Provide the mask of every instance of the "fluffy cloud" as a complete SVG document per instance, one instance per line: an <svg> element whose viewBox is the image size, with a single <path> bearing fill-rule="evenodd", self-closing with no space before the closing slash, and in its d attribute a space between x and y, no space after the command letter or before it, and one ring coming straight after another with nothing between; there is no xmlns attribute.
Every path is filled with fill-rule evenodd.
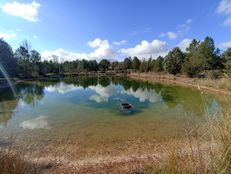
<svg viewBox="0 0 231 174"><path fill-rule="evenodd" d="M34 130L35 129L50 129L49 125L48 124L48 120L47 122L46 117L42 116L39 116L39 117L32 119L27 120L21 123L20 123L19 127L23 128L24 129Z"/></svg>
<svg viewBox="0 0 231 174"><path fill-rule="evenodd" d="M172 39L177 39L178 37L182 37L187 33L190 28L190 23L191 25L192 21L191 19L187 19L189 20L185 21L185 23L178 25L176 30L175 32L171 31L165 33L161 33L160 36L162 37L166 37L164 36L169 37L167 38L174 40Z"/></svg>
<svg viewBox="0 0 231 174"><path fill-rule="evenodd" d="M90 53L80 53L70 52L63 49L59 49L52 51L45 51L41 53L43 61L44 60L53 60L55 56L59 61L70 61L78 59L84 59L89 60L96 59L105 59L103 58L109 59L113 59L116 54L109 42L108 40L102 40L98 38L96 38L96 39L92 41L88 41L87 44L89 47L94 48L94 51Z"/></svg>
<svg viewBox="0 0 231 174"><path fill-rule="evenodd" d="M6 3L2 5L1 6L2 11L3 11L11 15L20 17L29 21L35 22L38 21L38 10L41 5L38 3L34 1L30 3L26 4L27 3L20 3L16 1L14 1L10 3Z"/></svg>
<svg viewBox="0 0 231 174"><path fill-rule="evenodd" d="M110 45L108 40L102 40L98 38L97 37L94 41L90 42L88 42L88 45L93 48L95 48L95 49L92 53L88 54L89 59L93 59L106 58L110 59L114 57L115 55L115 53L111 46L112 45Z"/></svg>
<svg viewBox="0 0 231 174"><path fill-rule="evenodd" d="M177 46L183 51L185 51L188 46L189 46L192 41L192 39L183 39Z"/></svg>
<svg viewBox="0 0 231 174"><path fill-rule="evenodd" d="M72 61L78 59L89 59L86 53L78 53L67 51L63 49L56 49L58 50L50 51L45 51L41 53L42 59L43 60L49 60L47 61L52 60L52 62L55 58L56 59L60 62L67 61Z"/></svg>
<svg viewBox="0 0 231 174"><path fill-rule="evenodd" d="M3 33L5 32L0 32L0 38L3 38L5 40L9 40L15 38L17 35L15 31L13 30L8 31L10 32Z"/></svg>
<svg viewBox="0 0 231 174"><path fill-rule="evenodd" d="M103 44L107 45L108 43L108 41L106 40L102 40L98 38L96 38L96 39L92 41L88 41L87 43L89 47L95 48L99 47Z"/></svg>
<svg viewBox="0 0 231 174"><path fill-rule="evenodd" d="M120 40L122 41L117 41L113 42L113 44L118 46L126 44L128 42L125 40Z"/></svg>
<svg viewBox="0 0 231 174"><path fill-rule="evenodd" d="M231 41L227 42L224 42L219 45L220 49L224 49L224 50L228 48L231 48Z"/></svg>
<svg viewBox="0 0 231 174"><path fill-rule="evenodd" d="M220 14L227 16L226 20L224 22L225 25L231 26L231 1L229 0L221 0L217 9L217 13Z"/></svg>
<svg viewBox="0 0 231 174"><path fill-rule="evenodd" d="M122 49L121 48L121 53L125 54L125 55L133 57L133 56L137 56L141 58L146 58L152 56L154 58L155 58L161 55L162 56L166 55L167 51L168 51L166 42L165 42L158 40L154 40L151 42L149 42L145 40L140 43L142 44L139 44L132 48Z"/></svg>

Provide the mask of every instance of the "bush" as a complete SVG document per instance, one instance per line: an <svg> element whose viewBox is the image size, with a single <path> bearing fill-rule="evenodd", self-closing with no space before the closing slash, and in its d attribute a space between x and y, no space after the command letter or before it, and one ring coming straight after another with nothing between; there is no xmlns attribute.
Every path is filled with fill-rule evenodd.
<svg viewBox="0 0 231 174"><path fill-rule="evenodd" d="M211 71L206 71L205 73L205 77L209 79L213 79L212 80L220 78L222 75L222 71L220 70L209 70Z"/></svg>

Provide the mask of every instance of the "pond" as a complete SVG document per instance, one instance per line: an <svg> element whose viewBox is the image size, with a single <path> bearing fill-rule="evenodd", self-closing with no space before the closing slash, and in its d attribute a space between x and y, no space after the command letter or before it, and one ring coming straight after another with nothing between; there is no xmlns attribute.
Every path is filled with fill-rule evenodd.
<svg viewBox="0 0 231 174"><path fill-rule="evenodd" d="M16 101L10 89L1 89L0 94L0 128L1 134L0 145L4 146L12 143L10 139L14 139L14 145L22 150L29 152L41 157L44 154L64 156L70 158L84 158L90 156L117 155L122 154L150 152L157 143L185 137L185 129L189 123L196 122L201 124L205 124L208 117L214 117L223 109L228 106L230 99L225 96L208 93L202 93L196 89L158 83L152 84L120 77L103 77L99 78L93 77L83 77L79 78L55 79L25 82L17 84L16 87L19 97ZM121 103L125 102L131 104L133 108L128 112L124 112L121 108Z"/></svg>

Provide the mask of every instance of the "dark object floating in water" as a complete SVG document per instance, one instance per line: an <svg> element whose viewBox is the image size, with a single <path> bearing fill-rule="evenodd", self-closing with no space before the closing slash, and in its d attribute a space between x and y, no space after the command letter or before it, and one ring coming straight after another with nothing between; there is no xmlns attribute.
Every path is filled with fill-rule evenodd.
<svg viewBox="0 0 231 174"><path fill-rule="evenodd" d="M121 103L121 107L123 110L127 110L132 109L132 105L128 103Z"/></svg>

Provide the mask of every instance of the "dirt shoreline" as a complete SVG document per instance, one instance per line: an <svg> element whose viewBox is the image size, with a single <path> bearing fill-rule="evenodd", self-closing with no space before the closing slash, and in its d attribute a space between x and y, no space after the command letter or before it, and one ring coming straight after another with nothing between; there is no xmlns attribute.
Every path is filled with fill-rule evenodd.
<svg viewBox="0 0 231 174"><path fill-rule="evenodd" d="M50 156L28 159L28 163L33 163L43 167L50 166L50 168L47 168L45 171L50 174L65 173L88 173L90 174L109 173L113 174L118 173L123 173L127 174L136 173L148 173L152 172L156 168L161 167L161 165L168 161L171 156L172 151L166 149L171 149L170 145L165 146L167 147L162 147L162 151L155 150L151 153L147 153L128 155L124 154L124 155L109 156L111 155L94 156L72 160L68 159L64 156L60 156L56 157L54 156ZM174 153L178 154L182 161L193 153L197 153L198 149L195 141L192 147L189 147L189 145L176 146L176 150ZM200 153L204 152L201 157L204 163L210 160L211 156L209 154L211 148L214 149L216 148L216 145L209 142L200 142Z"/></svg>
<svg viewBox="0 0 231 174"><path fill-rule="evenodd" d="M211 92L214 92L224 94L231 96L231 90L227 89L221 87L221 80L215 80L201 79L181 77L179 75L179 77L166 74L147 73L132 73L128 74L128 78L129 77L136 80L147 81L145 82L154 83L158 82L161 83L166 83L172 85L179 85L188 87L192 87L199 90L207 90Z"/></svg>

